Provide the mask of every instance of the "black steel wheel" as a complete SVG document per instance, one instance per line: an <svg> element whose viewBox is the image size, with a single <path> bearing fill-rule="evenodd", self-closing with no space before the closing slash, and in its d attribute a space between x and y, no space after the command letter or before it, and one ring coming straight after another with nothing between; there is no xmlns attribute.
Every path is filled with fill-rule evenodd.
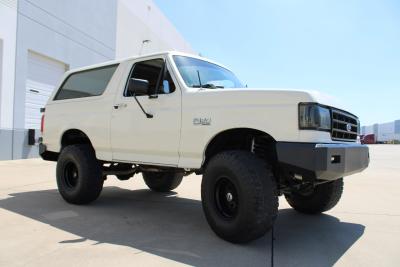
<svg viewBox="0 0 400 267"><path fill-rule="evenodd" d="M69 188L69 189L73 189L77 186L79 177L78 170L75 164L71 161L66 163L64 170L64 174L62 178L64 180L65 186Z"/></svg>
<svg viewBox="0 0 400 267"><path fill-rule="evenodd" d="M220 177L216 182L215 191L215 202L220 215L228 219L231 219L236 217L238 213L239 200L237 191L235 186L228 178L224 177Z"/></svg>

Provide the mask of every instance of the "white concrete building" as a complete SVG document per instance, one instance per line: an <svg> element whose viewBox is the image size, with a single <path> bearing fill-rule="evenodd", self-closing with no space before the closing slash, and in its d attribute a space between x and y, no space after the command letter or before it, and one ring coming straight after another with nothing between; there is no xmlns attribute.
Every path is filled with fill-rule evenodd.
<svg viewBox="0 0 400 267"><path fill-rule="evenodd" d="M194 53L190 46L151 0L18 0L0 0L0 159L17 159L37 156L37 145L29 145L29 138L28 129L34 129L35 138L39 136L40 120L40 108L44 106L50 93L56 88L62 75L66 70L118 58L164 50L175 50Z"/></svg>
<svg viewBox="0 0 400 267"><path fill-rule="evenodd" d="M381 142L390 142L395 140L400 141L400 120L396 120L391 122L378 124L374 124L369 126L363 126L361 129L361 134L363 135L370 134L374 134L376 138L376 141Z"/></svg>

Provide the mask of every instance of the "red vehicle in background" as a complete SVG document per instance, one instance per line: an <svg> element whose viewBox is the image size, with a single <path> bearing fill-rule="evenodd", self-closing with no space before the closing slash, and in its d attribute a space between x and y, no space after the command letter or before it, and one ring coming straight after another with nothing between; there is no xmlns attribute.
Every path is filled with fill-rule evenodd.
<svg viewBox="0 0 400 267"><path fill-rule="evenodd" d="M362 144L376 144L376 139L375 134L366 134L368 135L364 135L360 136L361 145Z"/></svg>

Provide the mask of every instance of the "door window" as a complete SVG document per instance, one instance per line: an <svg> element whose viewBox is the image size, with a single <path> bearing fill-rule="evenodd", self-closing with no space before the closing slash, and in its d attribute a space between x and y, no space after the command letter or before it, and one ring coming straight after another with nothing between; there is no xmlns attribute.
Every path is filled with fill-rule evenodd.
<svg viewBox="0 0 400 267"><path fill-rule="evenodd" d="M133 67L127 83L126 89L123 96L129 97L133 95L127 90L128 84L130 79L134 79L143 80L147 81L149 86L149 95L158 94L166 94L171 93L175 91L175 85L170 74L168 70L165 69L165 61L162 59L154 59L136 63ZM144 94L136 94L137 97Z"/></svg>

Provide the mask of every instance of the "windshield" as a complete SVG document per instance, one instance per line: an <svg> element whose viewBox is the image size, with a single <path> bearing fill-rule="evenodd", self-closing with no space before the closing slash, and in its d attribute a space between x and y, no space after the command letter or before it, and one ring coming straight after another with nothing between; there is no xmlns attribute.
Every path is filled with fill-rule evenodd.
<svg viewBox="0 0 400 267"><path fill-rule="evenodd" d="M224 68L212 63L202 60L194 58L183 56L179 56L175 55L173 57L176 65L184 81L188 87L197 88L209 88L213 89L218 88L243 88L242 84L232 72Z"/></svg>

